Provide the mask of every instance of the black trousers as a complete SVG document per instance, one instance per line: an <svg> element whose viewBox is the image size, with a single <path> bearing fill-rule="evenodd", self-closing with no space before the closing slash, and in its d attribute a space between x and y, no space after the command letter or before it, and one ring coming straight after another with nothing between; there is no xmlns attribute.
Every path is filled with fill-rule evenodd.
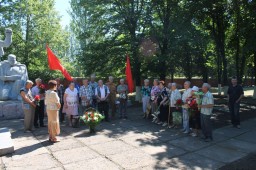
<svg viewBox="0 0 256 170"><path fill-rule="evenodd" d="M109 119L109 113L108 115L109 110L109 106L108 102L104 101L102 101L98 103L98 109L101 114L105 116L105 120L108 121Z"/></svg>
<svg viewBox="0 0 256 170"><path fill-rule="evenodd" d="M40 123L40 126L44 126L44 109L45 105L44 104L44 100L40 100L39 105L40 106L36 106L35 110L34 125L34 126L38 126ZM39 119L39 123L38 125L38 121Z"/></svg>
<svg viewBox="0 0 256 170"><path fill-rule="evenodd" d="M234 103L230 102L229 104L229 108L231 116L231 121L234 126L240 125L240 112L239 114L240 107L240 103Z"/></svg>
<svg viewBox="0 0 256 170"><path fill-rule="evenodd" d="M59 111L59 118L60 122L63 122L65 118L65 113L63 113L63 109L64 103L61 103L61 107Z"/></svg>
<svg viewBox="0 0 256 170"><path fill-rule="evenodd" d="M162 122L167 122L168 121L169 109L168 105L161 105L160 108L160 114L158 115L158 119Z"/></svg>

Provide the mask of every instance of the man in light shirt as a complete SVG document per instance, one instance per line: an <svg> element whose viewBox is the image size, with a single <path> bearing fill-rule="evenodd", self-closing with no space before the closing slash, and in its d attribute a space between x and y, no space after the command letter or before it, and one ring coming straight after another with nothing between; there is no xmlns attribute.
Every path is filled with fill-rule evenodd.
<svg viewBox="0 0 256 170"><path fill-rule="evenodd" d="M181 131L186 134L190 133L189 122L189 115L188 108L183 107L183 129ZM191 89L190 87L191 83L190 81L186 81L184 84L185 91L184 92L182 96L182 99L183 103L186 103L186 101L191 95Z"/></svg>
<svg viewBox="0 0 256 170"><path fill-rule="evenodd" d="M31 91L32 91L32 95L34 99L36 95L39 95L40 96L40 100L39 105L37 105L35 109L34 124L35 128L39 128L39 124L41 128L42 127L47 127L44 124L44 110L45 112L44 106L45 108L44 100L45 96L45 92L40 89L40 87L42 84L42 80L39 78L38 78L35 80L36 86L33 87ZM38 125L38 121L39 119L39 123Z"/></svg>
<svg viewBox="0 0 256 170"><path fill-rule="evenodd" d="M105 121L109 122L109 117L108 113L109 109L108 98L110 93L109 88L105 85L103 85L103 81L101 80L98 81L98 86L95 90L95 95L97 99L98 103L98 108L99 112L105 116Z"/></svg>
<svg viewBox="0 0 256 170"><path fill-rule="evenodd" d="M210 86L208 83L204 83L202 87L202 92L203 90L204 94L202 101L202 105L198 105L198 108L201 109L201 125L203 136L203 140L204 138L205 142L208 142L213 140L212 133L212 129L210 117L211 117L214 104L214 100L213 95L209 92Z"/></svg>

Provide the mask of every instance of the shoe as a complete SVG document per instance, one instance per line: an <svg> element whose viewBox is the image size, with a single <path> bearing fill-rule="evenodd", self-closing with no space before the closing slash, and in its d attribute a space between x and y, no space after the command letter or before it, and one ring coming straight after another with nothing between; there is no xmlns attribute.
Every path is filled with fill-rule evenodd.
<svg viewBox="0 0 256 170"><path fill-rule="evenodd" d="M159 125L163 124L163 122L159 121L161 122L156 123Z"/></svg>
<svg viewBox="0 0 256 170"><path fill-rule="evenodd" d="M214 139L210 138L207 138L203 140L206 142L210 142Z"/></svg>
<svg viewBox="0 0 256 170"><path fill-rule="evenodd" d="M236 128L241 129L241 126L239 125L237 125Z"/></svg>
<svg viewBox="0 0 256 170"><path fill-rule="evenodd" d="M198 135L197 134L193 132L194 133L191 133L192 138L193 137L197 137Z"/></svg>
<svg viewBox="0 0 256 170"><path fill-rule="evenodd" d="M152 123L154 123L158 120L156 118L153 118Z"/></svg>
<svg viewBox="0 0 256 170"><path fill-rule="evenodd" d="M168 125L166 122L165 123L164 122L162 126L164 127Z"/></svg>
<svg viewBox="0 0 256 170"><path fill-rule="evenodd" d="M24 133L31 133L33 131L29 130L25 130Z"/></svg>

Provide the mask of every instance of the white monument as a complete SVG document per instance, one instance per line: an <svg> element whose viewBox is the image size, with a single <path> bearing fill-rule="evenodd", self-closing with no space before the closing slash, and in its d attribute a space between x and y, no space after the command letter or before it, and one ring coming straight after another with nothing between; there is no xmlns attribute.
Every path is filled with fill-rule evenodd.
<svg viewBox="0 0 256 170"><path fill-rule="evenodd" d="M8 55L8 60L1 61L0 64L0 119L2 118L6 119L15 118L19 118L23 117L23 113L21 105L20 89L25 86L24 85L27 80L28 80L28 76L27 69L25 65L20 63L16 61L16 56L12 54ZM12 41L12 30L10 29L6 29L5 32L5 37L4 41L0 40L0 60L2 56L4 54L3 47L8 47L11 45Z"/></svg>

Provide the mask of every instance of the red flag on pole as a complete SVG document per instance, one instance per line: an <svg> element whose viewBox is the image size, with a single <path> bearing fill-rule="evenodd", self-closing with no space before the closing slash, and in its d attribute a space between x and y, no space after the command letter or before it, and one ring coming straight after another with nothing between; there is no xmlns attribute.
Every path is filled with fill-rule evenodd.
<svg viewBox="0 0 256 170"><path fill-rule="evenodd" d="M127 55L126 70L125 70L127 82L128 84L128 89L131 94L134 90L134 85L132 75L131 69L129 56Z"/></svg>
<svg viewBox="0 0 256 170"><path fill-rule="evenodd" d="M72 78L67 71L61 64L59 60L51 50L48 46L47 44L46 46L48 58L48 63L50 70L60 70L64 76L67 80L71 81L73 80Z"/></svg>

